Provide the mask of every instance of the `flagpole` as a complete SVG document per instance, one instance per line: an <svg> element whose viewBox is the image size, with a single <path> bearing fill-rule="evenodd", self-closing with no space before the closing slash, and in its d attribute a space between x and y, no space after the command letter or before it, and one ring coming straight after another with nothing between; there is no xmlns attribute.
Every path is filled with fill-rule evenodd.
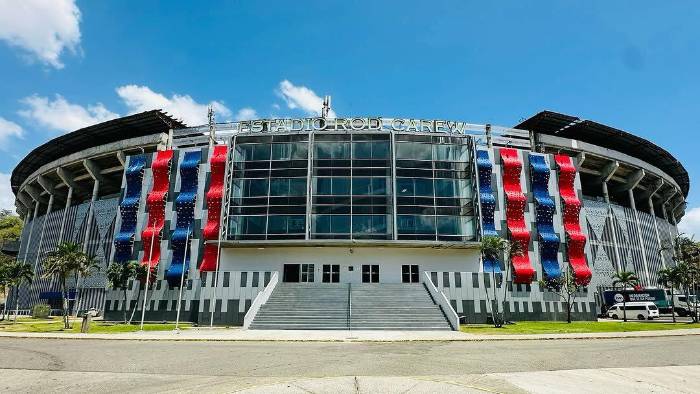
<svg viewBox="0 0 700 394"><path fill-rule="evenodd" d="M147 273L145 286L144 291L144 298L142 306L142 310L140 326L140 331L143 331L145 315L146 302L148 289L150 282L151 267L151 263L153 252L153 246L155 238L155 232L153 231L151 240L150 245L149 258L147 264ZM149 213L149 220L151 215ZM151 227L153 226L148 226Z"/></svg>
<svg viewBox="0 0 700 394"><path fill-rule="evenodd" d="M178 299L177 312L176 318L175 331L179 331L179 323L181 308L181 302L183 290L186 264L188 247L189 245L189 241L191 226L188 229L185 246L183 260L183 266L181 276L180 286Z"/></svg>
<svg viewBox="0 0 700 394"><path fill-rule="evenodd" d="M227 143L224 178L224 189L222 192L222 199L221 203L219 225L216 261L216 269L214 281L212 288L212 295L210 303L211 314L210 321L210 328L213 328L213 324L216 298L216 286L218 286L218 281L220 261L221 243L223 228L224 216L225 198L229 198L228 191L229 157L231 153L231 139ZM227 216L228 212L226 212Z"/></svg>

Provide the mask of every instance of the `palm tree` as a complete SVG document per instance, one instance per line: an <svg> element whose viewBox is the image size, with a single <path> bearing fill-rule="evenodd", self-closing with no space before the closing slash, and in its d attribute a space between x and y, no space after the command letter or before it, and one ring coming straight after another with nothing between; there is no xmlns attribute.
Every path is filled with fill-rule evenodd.
<svg viewBox="0 0 700 394"><path fill-rule="evenodd" d="M78 275L76 273L84 269L91 264L87 261L91 258L81 251L83 250L79 244L67 242L58 245L54 251L48 253L42 264L43 266L44 277L51 278L57 278L61 286L62 304L62 310L65 329L69 329L70 325L68 317L67 282L67 278L72 274Z"/></svg>
<svg viewBox="0 0 700 394"><path fill-rule="evenodd" d="M15 291L15 313L14 322L16 322L19 308L19 289L23 283L32 283L34 273L31 265L23 262L14 261L7 267L7 277L8 283Z"/></svg>
<svg viewBox="0 0 700 394"><path fill-rule="evenodd" d="M84 283L84 278L88 276L94 272L100 270L99 263L94 256L90 256L83 253L80 259L76 262L76 268L74 271L74 278L76 286L77 299L75 304L76 306L76 313L80 312L77 309L81 307L82 298L81 289L78 284L79 278L83 278Z"/></svg>
<svg viewBox="0 0 700 394"><path fill-rule="evenodd" d="M618 284L622 285L623 290L628 287L633 287L639 285L639 279L634 272L628 271L622 271L615 273L612 277L613 281L612 284L615 289ZM623 314L624 322L627 322L626 309L626 301L623 296Z"/></svg>
<svg viewBox="0 0 700 394"><path fill-rule="evenodd" d="M677 267L672 267L668 268L664 268L658 271L658 284L665 287L670 288L671 296L671 306L672 318L674 323L676 322L675 309L675 302L674 291L675 287L679 284L680 276L679 278L680 273Z"/></svg>
<svg viewBox="0 0 700 394"><path fill-rule="evenodd" d="M491 280L493 288L494 303L491 302L488 290L488 286L485 288L487 299L491 307L491 313L494 326L498 327L502 326L496 317L495 312L497 300L496 287L496 281L495 266L502 258L506 251L511 251L512 245L506 240L496 236L487 236L482 239L480 247L482 258L482 260L488 260L493 262L491 274Z"/></svg>
<svg viewBox="0 0 700 394"><path fill-rule="evenodd" d="M7 313L7 306L8 300L7 293L7 289L10 285L9 274L9 265L11 262L11 260L6 260L2 259L0 262L0 289L2 290L4 302L3 310L0 314L0 321L4 320Z"/></svg>
<svg viewBox="0 0 700 394"><path fill-rule="evenodd" d="M123 315L124 323L127 324L127 315L128 311L127 304L127 288L129 280L136 277L136 275L139 265L136 261L131 261L126 263L112 263L108 268L106 274L111 287L115 290L121 289L123 293Z"/></svg>

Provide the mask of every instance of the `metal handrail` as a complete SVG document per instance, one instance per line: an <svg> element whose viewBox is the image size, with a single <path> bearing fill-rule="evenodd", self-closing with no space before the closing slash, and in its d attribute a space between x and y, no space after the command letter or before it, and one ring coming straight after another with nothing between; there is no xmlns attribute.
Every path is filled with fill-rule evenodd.
<svg viewBox="0 0 700 394"><path fill-rule="evenodd" d="M351 329L351 325L352 307L352 301L351 294L352 292L351 287L351 283L348 283L348 299L347 318L346 316L348 329Z"/></svg>

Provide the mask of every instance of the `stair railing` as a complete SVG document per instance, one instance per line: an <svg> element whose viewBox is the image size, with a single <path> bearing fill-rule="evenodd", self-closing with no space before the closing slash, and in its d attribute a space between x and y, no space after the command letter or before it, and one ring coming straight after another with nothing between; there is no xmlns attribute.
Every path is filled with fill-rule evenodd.
<svg viewBox="0 0 700 394"><path fill-rule="evenodd" d="M257 314L262 306L266 303L278 283L278 272L276 271L272 273L269 283L261 292L258 293L244 317L243 329L248 329Z"/></svg>
<svg viewBox="0 0 700 394"><path fill-rule="evenodd" d="M453 331L459 330L459 317L443 292L439 290L433 282L428 272L424 270L424 277L423 284L425 285L434 301L440 307L447 318Z"/></svg>
<svg viewBox="0 0 700 394"><path fill-rule="evenodd" d="M347 326L349 330L351 329L351 325L352 307L352 298L351 293L352 295L351 283L348 283L348 299L347 316L346 318L347 322Z"/></svg>

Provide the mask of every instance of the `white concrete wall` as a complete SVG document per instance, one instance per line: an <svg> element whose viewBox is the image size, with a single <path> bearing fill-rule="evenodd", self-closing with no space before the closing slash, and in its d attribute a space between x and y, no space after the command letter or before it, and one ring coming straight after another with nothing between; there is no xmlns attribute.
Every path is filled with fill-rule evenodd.
<svg viewBox="0 0 700 394"><path fill-rule="evenodd" d="M405 264L418 264L420 271L473 271L477 273L480 269L479 252L475 249L400 248L390 247L360 247L352 248L352 253L348 247L270 247L266 248L223 248L221 252L221 271L279 271L281 276L284 264L315 264L315 282L322 282L322 264L340 264L340 283L361 283L361 265L366 264L380 264L380 283L401 283L401 266ZM352 265L353 271L348 270Z"/></svg>

